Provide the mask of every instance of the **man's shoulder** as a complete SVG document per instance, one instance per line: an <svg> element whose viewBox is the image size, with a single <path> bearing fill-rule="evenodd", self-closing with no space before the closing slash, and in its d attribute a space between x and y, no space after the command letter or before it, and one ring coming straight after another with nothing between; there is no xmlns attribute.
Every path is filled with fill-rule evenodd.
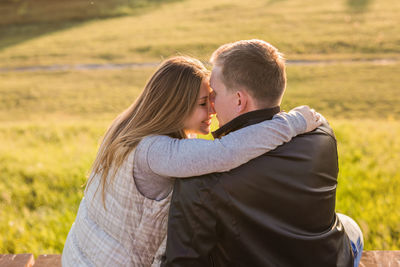
<svg viewBox="0 0 400 267"><path fill-rule="evenodd" d="M265 159L263 160L268 160L269 156L274 157L278 156L286 159L286 155L289 162L291 158L295 160L293 161L299 163L294 159L299 158L303 158L304 155L307 155L310 160L312 160L323 151L331 153L336 151L337 143L335 135L333 130L328 123L324 123L314 130L297 136L290 141L280 146L273 150L266 153L259 157Z"/></svg>
<svg viewBox="0 0 400 267"><path fill-rule="evenodd" d="M333 130L328 123L324 123L318 127L314 130L310 132L304 133L294 137L288 142L280 146L275 149L268 152L260 157L271 155L284 154L292 154L292 152L310 154L312 157L312 151L323 150L327 148L332 146L336 147L337 143L335 135Z"/></svg>
<svg viewBox="0 0 400 267"><path fill-rule="evenodd" d="M331 137L336 140L336 138L333 130L327 122L324 122L324 123L314 130L313 132L321 134L329 135Z"/></svg>

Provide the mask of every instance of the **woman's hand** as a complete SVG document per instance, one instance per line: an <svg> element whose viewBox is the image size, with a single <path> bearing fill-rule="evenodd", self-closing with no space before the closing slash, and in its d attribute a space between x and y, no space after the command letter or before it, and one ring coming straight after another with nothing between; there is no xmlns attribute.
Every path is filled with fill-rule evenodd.
<svg viewBox="0 0 400 267"><path fill-rule="evenodd" d="M289 112L300 112L303 116L306 121L307 125L306 132L309 132L313 130L319 126L324 122L326 122L326 119L320 114L313 109L310 109L310 107L305 105L294 108Z"/></svg>

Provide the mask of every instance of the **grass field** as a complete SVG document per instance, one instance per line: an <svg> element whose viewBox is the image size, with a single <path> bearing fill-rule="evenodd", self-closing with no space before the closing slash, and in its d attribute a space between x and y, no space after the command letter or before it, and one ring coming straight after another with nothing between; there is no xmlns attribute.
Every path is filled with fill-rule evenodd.
<svg viewBox="0 0 400 267"><path fill-rule="evenodd" d="M0 121L25 121L49 119L59 120L59 118L79 120L83 118L95 120L104 119L109 120L124 108L128 107L136 97L154 69L141 69L51 72L0 73L0 86L2 94L0 94ZM400 69L400 64L386 65L360 64L346 65L310 66L288 66L288 86L283 106L286 110L292 107L306 103L323 112L325 116L333 118L362 119L374 118L375 119L400 118L400 96L399 92L400 76L393 74Z"/></svg>
<svg viewBox="0 0 400 267"><path fill-rule="evenodd" d="M2 141L0 148L0 234L1 253L14 253L33 252L37 254L48 253L60 253L69 229L75 217L83 189L81 185L85 182L85 176L95 155L97 143L107 124L103 122L42 123L10 125L0 127L0 137ZM348 120L330 120L338 138L340 170L337 200L337 210L352 217L361 225L365 238L365 249L399 249L400 231L398 207L400 203L400 175L398 171L398 163L400 159L400 122L396 121Z"/></svg>
<svg viewBox="0 0 400 267"><path fill-rule="evenodd" d="M393 25L400 25L400 2L396 0L374 1L368 0L326 1L311 0L295 1L273 0L253 0L249 1L231 0L204 0L200 2L195 0L185 0L166 3L131 16L112 17L108 19L89 19L66 20L62 15L52 19L51 23L41 22L41 17L47 17L46 13L36 15L38 23L3 26L0 30L0 66L6 66L118 62L158 61L162 58L178 52L189 53L201 59L208 59L210 52L223 43L239 39L258 38L268 40L282 50L289 59L302 58L353 58L380 57L399 58L400 28ZM89 7L79 6L80 14L84 13ZM122 0L113 0L120 9ZM113 9L109 8L109 16L113 16ZM48 0L39 0L43 2L55 2Z"/></svg>
<svg viewBox="0 0 400 267"><path fill-rule="evenodd" d="M130 104L140 90L153 69L135 70L2 74L0 81L1 95L0 126L0 169L0 229L3 252L20 253L27 251L38 253L60 253L68 230L74 219L82 193L86 174L95 155L98 142L112 118ZM399 65L383 66L364 65L336 66L288 67L289 86L283 107L288 110L298 104L308 104L316 108L329 119L338 137L340 170L337 204L337 210L353 217L360 223L366 237L366 249L399 249L400 215L396 208L400 203L400 174L397 169L397 164L400 160L400 128L397 89L391 85L397 81L389 77Z"/></svg>
<svg viewBox="0 0 400 267"><path fill-rule="evenodd" d="M32 65L157 61L178 52L192 55L207 60L214 48L225 42L248 38L262 38L272 42L291 59L327 59L400 58L400 28L393 26L399 24L400 2L393 0L383 2L368 0L355 0L323 2L314 0L296 1L273 0L229 1L193 0L171 1L93 1L95 8L89 10L87 5L91 2L72 0L67 7L63 1L38 0L44 8L35 7L32 0L12 0L0 3L0 67ZM112 119L136 98L155 68L134 68L136 69L38 72L0 72L0 253L61 253L66 236L73 221L82 195L86 175L94 158L99 140ZM282 107L287 110L297 105L308 104L327 117L335 131L338 141L340 170L337 197L337 210L354 218L360 225L364 233L366 249L400 249L400 172L397 167L400 160L400 113L399 74L400 64L380 65L362 63L288 67L288 88ZM57 15L56 10L65 10Z"/></svg>

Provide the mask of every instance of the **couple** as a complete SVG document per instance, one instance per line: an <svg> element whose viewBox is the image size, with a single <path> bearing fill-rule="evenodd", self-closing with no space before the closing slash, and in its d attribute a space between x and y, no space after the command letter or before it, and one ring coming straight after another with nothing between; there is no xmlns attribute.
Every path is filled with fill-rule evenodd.
<svg viewBox="0 0 400 267"><path fill-rule="evenodd" d="M303 266L358 266L363 244L361 231L355 222L347 216L335 213L335 200L338 170L336 144L332 130L321 116L305 106L296 108L288 113L280 112L280 105L286 85L285 61L275 47L262 40L247 40L223 45L214 52L211 58L213 66L211 74L198 60L187 57L175 57L164 61L150 79L138 99L114 120L101 143L76 219L67 237L62 256L62 266ZM216 113L220 128L213 133L215 140L189 139L190 134L209 134L211 116Z"/></svg>

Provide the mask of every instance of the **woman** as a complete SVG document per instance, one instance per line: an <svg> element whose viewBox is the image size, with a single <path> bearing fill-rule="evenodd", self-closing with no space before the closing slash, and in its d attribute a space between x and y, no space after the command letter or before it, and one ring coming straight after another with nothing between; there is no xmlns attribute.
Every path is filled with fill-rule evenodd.
<svg viewBox="0 0 400 267"><path fill-rule="evenodd" d="M288 141L294 136L313 129L320 124L313 113L304 107L290 113L277 115L271 120L241 129L219 139L212 141L197 139L187 139L187 135L196 133L207 134L210 130L210 120L213 113L209 100L208 70L197 60L186 57L176 57L165 61L153 75L136 101L126 110L115 119L106 133L92 168L91 175L75 221L68 235L62 257L63 266L158 266L165 247L168 211L173 183L172 177L185 177L230 170ZM261 139L256 132L266 133ZM258 136L248 140L247 136Z"/></svg>

